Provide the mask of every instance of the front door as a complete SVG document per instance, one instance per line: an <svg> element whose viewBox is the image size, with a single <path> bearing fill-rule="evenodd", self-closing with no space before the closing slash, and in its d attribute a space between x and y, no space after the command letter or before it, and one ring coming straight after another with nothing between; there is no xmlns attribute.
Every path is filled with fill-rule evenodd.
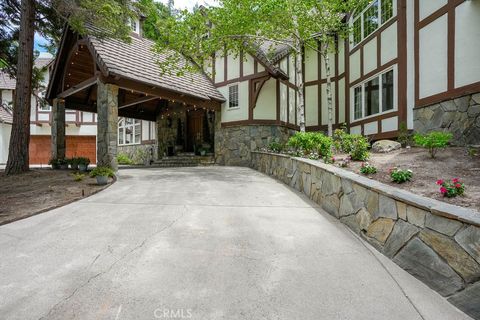
<svg viewBox="0 0 480 320"><path fill-rule="evenodd" d="M201 143L203 140L203 130L204 114L204 110L192 110L187 113L187 152L194 152L194 147L196 143Z"/></svg>

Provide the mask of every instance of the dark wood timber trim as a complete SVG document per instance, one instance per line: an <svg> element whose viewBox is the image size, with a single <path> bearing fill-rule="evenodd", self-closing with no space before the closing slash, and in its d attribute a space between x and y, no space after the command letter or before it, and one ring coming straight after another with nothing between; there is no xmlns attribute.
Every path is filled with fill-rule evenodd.
<svg viewBox="0 0 480 320"><path fill-rule="evenodd" d="M376 69L355 80L354 82L350 83L350 87L353 87L363 82L373 76L393 66L398 63L398 58L396 58L385 64L379 68Z"/></svg>
<svg viewBox="0 0 480 320"><path fill-rule="evenodd" d="M318 50L317 54L318 64L318 80L316 84L318 88L318 125L319 127L322 123L322 96L321 92L322 88L321 84L323 80L322 79L322 71L321 73L322 67L322 66L321 43L319 41L318 43Z"/></svg>
<svg viewBox="0 0 480 320"><path fill-rule="evenodd" d="M349 48L350 44L348 39L346 39L345 42L345 95L345 124L346 122L349 127L350 119L350 98L349 73L350 75L349 69L350 65L349 60Z"/></svg>
<svg viewBox="0 0 480 320"><path fill-rule="evenodd" d="M379 28L363 40L353 48L352 49L349 53L351 55L353 54L371 40L376 37L396 22L397 22L398 12L398 4L397 6L397 16L393 17Z"/></svg>
<svg viewBox="0 0 480 320"><path fill-rule="evenodd" d="M327 81L325 77L324 79L316 80L309 81L304 83L305 88L306 87L321 84L325 84ZM345 72L342 73L338 75L334 75L331 77L331 81L334 82L334 81L338 81L345 76Z"/></svg>
<svg viewBox="0 0 480 320"><path fill-rule="evenodd" d="M236 121L224 122L221 124L222 128L238 126L260 125L274 125L286 127L290 129L297 130L299 130L299 126L293 125L282 121L272 120L239 120L241 121Z"/></svg>
<svg viewBox="0 0 480 320"><path fill-rule="evenodd" d="M58 98L64 99L74 94L92 86L96 84L98 80L98 76L96 75L92 77L75 85L74 85L70 88L58 94L57 97Z"/></svg>
<svg viewBox="0 0 480 320"><path fill-rule="evenodd" d="M385 119L397 116L399 115L399 112L397 110L393 110L379 115L368 118L356 120L351 122L350 125L352 126L363 125L369 123L374 122Z"/></svg>
<svg viewBox="0 0 480 320"><path fill-rule="evenodd" d="M270 75L261 78L251 79L249 82L249 104L251 108L251 109L255 109L256 105L260 92L264 85L271 77Z"/></svg>
<svg viewBox="0 0 480 320"><path fill-rule="evenodd" d="M397 15L398 19L397 30L397 46L398 54L397 52L398 62L398 86L397 84L398 92L397 96L398 98L398 126L399 128L401 123L407 123L407 89L407 49L406 45L407 41L407 0L398 0L397 5Z"/></svg>
<svg viewBox="0 0 480 320"><path fill-rule="evenodd" d="M158 99L161 97L155 96L147 96L134 100L135 101L126 102L118 107L118 109L121 109L137 105L143 103Z"/></svg>
<svg viewBox="0 0 480 320"><path fill-rule="evenodd" d="M221 87L231 84L246 81L253 79L259 78L270 75L267 70L262 72L253 74L241 77L234 79L230 79L230 80L217 83L215 83L216 88Z"/></svg>
<svg viewBox="0 0 480 320"><path fill-rule="evenodd" d="M335 43L336 48L335 53L335 83L335 119L334 124L338 124L339 122L339 73L338 66L339 68L338 51L338 39Z"/></svg>
<svg viewBox="0 0 480 320"><path fill-rule="evenodd" d="M437 10L428 16L421 20L419 16L419 8L420 0L414 0L414 47L415 73L415 107L422 107L430 104L434 104L443 101L452 99L459 96L474 93L474 90L478 90L478 83L475 83L455 89L455 20L456 8L466 0L448 0L448 3ZM447 26L448 30L447 39L447 91L436 94L431 96L420 98L420 76L419 65L420 47L419 38L420 30L434 21L447 14Z"/></svg>

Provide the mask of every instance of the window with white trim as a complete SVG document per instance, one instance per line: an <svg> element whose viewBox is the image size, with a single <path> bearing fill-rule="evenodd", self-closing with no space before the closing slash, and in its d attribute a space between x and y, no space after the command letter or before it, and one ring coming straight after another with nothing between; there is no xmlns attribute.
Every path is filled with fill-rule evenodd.
<svg viewBox="0 0 480 320"><path fill-rule="evenodd" d="M389 70L369 79L363 83L356 86L352 90L353 119L357 120L384 113L396 109L395 100L395 72L394 68Z"/></svg>
<svg viewBox="0 0 480 320"><path fill-rule="evenodd" d="M364 39L374 32L382 25L392 18L394 13L394 4L393 0L376 0L373 1L358 13L354 14L351 23L352 31L351 40L354 46L361 42Z"/></svg>
<svg viewBox="0 0 480 320"><path fill-rule="evenodd" d="M238 108L239 106L239 88L238 84L236 84L229 87L228 102L228 107L229 109Z"/></svg>
<svg viewBox="0 0 480 320"><path fill-rule="evenodd" d="M137 33L135 34L140 34L140 21L137 19L130 19L130 25L132 32Z"/></svg>
<svg viewBox="0 0 480 320"><path fill-rule="evenodd" d="M124 145L141 144L141 120L134 119L128 118L121 118L118 123L118 145Z"/></svg>

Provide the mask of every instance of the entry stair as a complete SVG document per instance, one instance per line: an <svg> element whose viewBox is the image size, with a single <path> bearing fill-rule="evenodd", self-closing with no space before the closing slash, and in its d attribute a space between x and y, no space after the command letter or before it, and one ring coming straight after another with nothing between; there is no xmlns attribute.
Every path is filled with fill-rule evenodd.
<svg viewBox="0 0 480 320"><path fill-rule="evenodd" d="M213 155L198 156L193 153L180 153L175 156L165 157L154 162L152 166L161 167L187 167L206 166L210 166L215 164Z"/></svg>

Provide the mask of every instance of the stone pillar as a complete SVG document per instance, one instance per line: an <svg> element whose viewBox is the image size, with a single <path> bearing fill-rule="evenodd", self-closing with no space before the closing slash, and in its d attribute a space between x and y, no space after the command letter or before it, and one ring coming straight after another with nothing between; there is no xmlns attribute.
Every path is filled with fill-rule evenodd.
<svg viewBox="0 0 480 320"><path fill-rule="evenodd" d="M98 81L97 96L97 166L110 166L115 172L118 168L117 158L118 128L118 88L116 85L101 83L103 82Z"/></svg>
<svg viewBox="0 0 480 320"><path fill-rule="evenodd" d="M62 99L54 99L53 104L51 116L52 116L51 129L51 153L52 159L65 159L66 150L65 137L65 101Z"/></svg>

